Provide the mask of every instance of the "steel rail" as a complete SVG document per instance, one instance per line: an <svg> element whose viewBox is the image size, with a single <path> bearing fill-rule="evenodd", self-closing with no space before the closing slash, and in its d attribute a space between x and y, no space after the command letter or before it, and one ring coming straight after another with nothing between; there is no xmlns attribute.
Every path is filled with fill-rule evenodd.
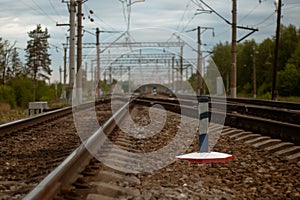
<svg viewBox="0 0 300 200"><path fill-rule="evenodd" d="M102 102L107 102L107 99L106 99L95 102L90 102L73 107L67 107L47 112L37 115L18 120L0 125L0 135L4 135L19 131L20 130L42 123L46 121L65 116L72 113L72 109L77 109L75 110L81 109L85 109L89 108L94 105L97 105Z"/></svg>
<svg viewBox="0 0 300 200"><path fill-rule="evenodd" d="M129 103L127 103L118 111L101 127L84 143L73 152L71 154L66 160L53 171L37 186L27 195L25 196L24 200L38 200L42 199L44 200L51 199L62 189L66 188L75 181L78 175L88 164L92 157L90 150L94 153L102 146L105 142L107 138L103 133L110 134L116 126L117 122L120 122L124 117L127 112L127 107Z"/></svg>
<svg viewBox="0 0 300 200"><path fill-rule="evenodd" d="M34 116L22 119L4 124L0 125L0 135L9 134L25 128L41 123L54 118L63 116L71 113L72 111L72 107L67 107L65 108L59 109L54 111L50 111L46 113L44 113Z"/></svg>
<svg viewBox="0 0 300 200"><path fill-rule="evenodd" d="M300 111L300 103L292 102L275 101L269 100L259 100L255 99L239 98L220 97L216 96L209 97L215 101L219 101L218 100L224 101L224 99L229 103L249 104L252 105L263 106L277 108L292 110L296 111ZM196 97L191 95L176 94L176 96L180 97L187 100L189 99L193 99Z"/></svg>
<svg viewBox="0 0 300 200"><path fill-rule="evenodd" d="M251 100L247 100L251 102L247 104L243 103L240 103L228 101L224 98L218 98L212 97L210 103L210 108L212 107L219 110L229 113L236 113L264 118L294 124L300 124L300 110L293 110L282 108L285 105L287 107L293 105L293 109L298 104L283 104L283 102L279 103L284 105L279 107L266 106L260 105L255 105L257 104L256 100L252 105ZM180 100L180 103L186 105L194 105L194 106L198 104L196 97L184 99L183 96ZM168 99L159 98L158 100L162 102L178 103L178 100L170 98ZM147 97L140 97L140 99L149 100L153 100L153 98Z"/></svg>
<svg viewBox="0 0 300 200"><path fill-rule="evenodd" d="M225 121L225 125L243 129L249 131L257 132L263 135L270 136L273 138L280 139L284 141L295 143L296 145L300 145L300 125L287 122L277 121L278 120L269 119L261 117L247 115L234 112L230 113L215 109L210 109L210 117L212 113L217 116L212 123L219 123L217 120L221 118L222 116L226 115ZM190 105L180 105L177 103L172 102L168 102L165 100L159 101L161 100L153 99L152 101L148 99L137 99L133 102L147 106L153 106L154 104L158 104L162 105L165 109L181 114L196 118L198 117L198 111L194 106ZM183 109L183 113L181 113Z"/></svg>

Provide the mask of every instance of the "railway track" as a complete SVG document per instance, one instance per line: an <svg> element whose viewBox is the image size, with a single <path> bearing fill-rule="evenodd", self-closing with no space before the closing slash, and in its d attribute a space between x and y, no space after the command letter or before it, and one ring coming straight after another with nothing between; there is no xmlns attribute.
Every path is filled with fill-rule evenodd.
<svg viewBox="0 0 300 200"><path fill-rule="evenodd" d="M182 114L175 103L164 100L160 102L168 111L169 118L161 133L148 138L142 138L143 132L137 132L134 138L116 128L116 123L126 119L126 111L125 106L117 113L99 130L71 155L30 193L24 199L51 199L57 194L56 199L167 199L239 199L243 198L256 199L296 199L300 198L299 156L300 148L291 143L285 142L253 132L227 126L223 127L211 121L210 134L219 131L223 132L213 150L235 155L235 160L224 164L204 165L178 161L149 173L140 171L141 164L144 170L151 163L143 159L139 153L146 154L160 149L175 139L176 127L182 126L176 119L183 114L189 115L192 119L196 114L190 104L190 112ZM159 100L136 99L130 115L136 123L146 126L149 122L149 116L147 108L156 104ZM197 151L197 139L194 138L186 152L192 152ZM89 152L106 157L105 161L100 162L92 158ZM180 138L178 145L182 144L188 138ZM112 147L117 144L118 149ZM89 151L83 146L88 146Z"/></svg>
<svg viewBox="0 0 300 200"><path fill-rule="evenodd" d="M300 110L291 110L285 109L289 106L282 106L284 105L281 101L281 108L257 105L253 104L246 104L228 103L226 99L218 98L213 97L210 103L210 107L211 115L215 115L214 119L215 119L214 123L219 123L218 119L222 120L226 114L225 125L243 129L249 131L255 132L263 135L300 145ZM136 100L136 101L142 104L150 106L150 104L159 104L163 103L167 108L180 114L181 110L180 106L184 106L185 106L185 113L182 113L196 118L198 114L197 108L197 102L195 96L193 99L190 97L180 101L180 105L179 104L178 100L170 98L158 99L146 97L142 97ZM292 104L295 109L297 104Z"/></svg>
<svg viewBox="0 0 300 200"><path fill-rule="evenodd" d="M66 108L61 110L53 111L37 116L3 125L0 126L0 144L1 148L0 167L0 199L19 199L28 193L53 170L81 144L80 139L76 133L72 113L72 108ZM97 112L99 123L103 123L111 117L110 104L106 101L97 103L97 107L99 110ZM77 108L78 109L88 109L93 104L89 103Z"/></svg>

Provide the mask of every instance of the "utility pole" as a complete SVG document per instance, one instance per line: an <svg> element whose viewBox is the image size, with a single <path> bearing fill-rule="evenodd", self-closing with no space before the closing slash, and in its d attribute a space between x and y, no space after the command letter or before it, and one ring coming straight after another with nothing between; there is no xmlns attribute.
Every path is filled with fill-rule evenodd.
<svg viewBox="0 0 300 200"><path fill-rule="evenodd" d="M202 83L202 60L201 43L201 31L200 33L201 29L199 25L197 28L198 36L198 48L197 65L197 70L196 74L197 78L197 96L200 96L201 95Z"/></svg>
<svg viewBox="0 0 300 200"><path fill-rule="evenodd" d="M110 89L112 92L112 81L113 83L112 76L112 68L110 65L109 70L109 79ZM130 76L130 72L129 75ZM128 78L130 79L130 77ZM129 69L130 71L130 68Z"/></svg>
<svg viewBox="0 0 300 200"><path fill-rule="evenodd" d="M66 99L67 101L67 105L71 105L72 101L71 102L72 95L71 90L72 92L72 87L71 80L72 76L71 71L71 64L70 62L69 73L70 77L69 86L70 93L68 99L67 98L66 86L67 72L67 56L68 40L71 41L71 35L71 33L69 37L66 38L67 40L66 44L63 44L64 50L64 72L63 79L64 77L63 84L63 99ZM73 5L68 7L70 13L70 23L68 24L58 24L57 22L56 26L69 26L70 28L71 29L71 22L72 21L72 24L75 28L75 23L73 19L71 20L71 19L73 16L72 17L72 13L75 15L75 6L74 8L71 7L75 5L74 4L70 4ZM70 59L69 59L71 62L71 50L70 53ZM72 31L70 29L70 33ZM65 2L63 1L62 1L63 3ZM75 17L74 15L74 19ZM74 66L73 64L72 66ZM71 11L72 9L72 12ZM73 74L74 76L74 73Z"/></svg>
<svg viewBox="0 0 300 200"><path fill-rule="evenodd" d="M204 29L204 31L208 30L212 30L212 34L214 37L214 28L212 27L202 27L198 26L197 28L186 31L187 32L191 32L197 30L197 43L198 47L197 54L198 54L197 59L197 63L196 80L196 90L197 96L199 96L201 95L202 83L202 71L204 60L202 59L201 42L201 29Z"/></svg>
<svg viewBox="0 0 300 200"><path fill-rule="evenodd" d="M128 93L131 94L131 67L128 67ZM111 77L112 72L111 71L111 67L110 69L110 78L111 80L112 78ZM111 85L112 84L112 80L111 81Z"/></svg>
<svg viewBox="0 0 300 200"><path fill-rule="evenodd" d="M61 85L62 81L62 69L60 65L59 70L59 82Z"/></svg>
<svg viewBox="0 0 300 200"><path fill-rule="evenodd" d="M67 63L67 48L68 47L64 46L64 73L63 78L64 76L63 85L63 99L66 99L66 82L67 74L66 72L67 68L66 70L67 66L66 67Z"/></svg>
<svg viewBox="0 0 300 200"><path fill-rule="evenodd" d="M98 98L100 97L101 93L101 79L100 64L100 32L99 28L96 28L96 44L97 60L97 88Z"/></svg>
<svg viewBox="0 0 300 200"><path fill-rule="evenodd" d="M179 65L180 69L180 89L182 94L183 92L183 47L181 44L180 49L180 67Z"/></svg>
<svg viewBox="0 0 300 200"><path fill-rule="evenodd" d="M77 92L76 92L78 103L81 103L82 101L82 0L77 0L77 5L78 9L77 14L77 24L78 22L77 31L77 77L76 86Z"/></svg>
<svg viewBox="0 0 300 200"><path fill-rule="evenodd" d="M256 99L257 92L256 83L256 55L257 51L256 53L255 48L253 48L253 98Z"/></svg>
<svg viewBox="0 0 300 200"><path fill-rule="evenodd" d="M281 17L281 13L282 1L280 0L278 0L275 2L279 4L276 4L277 16L277 20L276 37L275 49L274 60L273 78L272 87L272 100L276 100L278 92L277 89L277 77L278 59L279 46L280 34Z"/></svg>
<svg viewBox="0 0 300 200"><path fill-rule="evenodd" d="M88 64L89 63L85 62L85 69L84 78L83 87L83 91L86 97L87 95L88 97Z"/></svg>
<svg viewBox="0 0 300 200"><path fill-rule="evenodd" d="M231 96L232 98L236 98L237 88L237 52L236 48L237 38L237 26L236 28L237 22L237 0L232 0L233 3L232 8L232 62L231 81Z"/></svg>
<svg viewBox="0 0 300 200"><path fill-rule="evenodd" d="M69 44L70 42L69 59L69 68L70 72L69 83L69 92L68 101L68 105L72 105L72 98L74 90L74 84L75 66L75 28L76 24L75 23L75 19L76 5L75 0L71 0L70 3L70 9L69 7L70 13L70 38Z"/></svg>
<svg viewBox="0 0 300 200"><path fill-rule="evenodd" d="M171 65L170 64L170 60L167 60L168 64L168 85L170 88L171 84L171 80L170 73L170 69Z"/></svg>
<svg viewBox="0 0 300 200"><path fill-rule="evenodd" d="M174 68L175 62L175 58L173 55L172 60L172 89L174 92L175 88L175 83L174 80L175 82L174 77Z"/></svg>
<svg viewBox="0 0 300 200"><path fill-rule="evenodd" d="M232 98L236 98L237 90L237 63L236 44L247 38L249 36L259 30L256 28L251 28L237 25L237 0L232 0L232 22L231 22L222 16L215 10L202 0L198 0L202 3L207 7L211 10L210 11L214 13L228 24L232 26L232 61L231 80L231 94ZM246 30L251 32L242 37L241 39L237 40L237 28L240 29Z"/></svg>
<svg viewBox="0 0 300 200"><path fill-rule="evenodd" d="M91 71L91 80L93 83L94 79L94 74L93 63L91 61L91 67L90 65L91 69L90 73Z"/></svg>

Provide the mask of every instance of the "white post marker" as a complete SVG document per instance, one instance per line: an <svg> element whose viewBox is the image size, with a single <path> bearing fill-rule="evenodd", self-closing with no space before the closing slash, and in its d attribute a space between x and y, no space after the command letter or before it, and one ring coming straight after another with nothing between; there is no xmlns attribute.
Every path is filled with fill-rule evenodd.
<svg viewBox="0 0 300 200"><path fill-rule="evenodd" d="M228 154L216 152L210 152L209 149L208 128L209 117L208 104L208 97L199 97L198 101L199 101L198 107L199 109L199 152L196 152L188 154L177 156L178 159L182 160L186 160L191 162L195 162L203 164L226 162L232 160L233 160L233 156Z"/></svg>

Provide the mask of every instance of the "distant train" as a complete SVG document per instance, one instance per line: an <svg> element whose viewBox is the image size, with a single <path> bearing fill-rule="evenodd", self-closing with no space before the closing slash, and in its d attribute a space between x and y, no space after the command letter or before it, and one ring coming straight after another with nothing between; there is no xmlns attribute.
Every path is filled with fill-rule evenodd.
<svg viewBox="0 0 300 200"><path fill-rule="evenodd" d="M162 85L158 84L147 84L149 85L144 85L134 91L134 94L137 95L137 94L142 95L152 94L155 95L163 95L173 97L175 96L173 92L168 88Z"/></svg>

